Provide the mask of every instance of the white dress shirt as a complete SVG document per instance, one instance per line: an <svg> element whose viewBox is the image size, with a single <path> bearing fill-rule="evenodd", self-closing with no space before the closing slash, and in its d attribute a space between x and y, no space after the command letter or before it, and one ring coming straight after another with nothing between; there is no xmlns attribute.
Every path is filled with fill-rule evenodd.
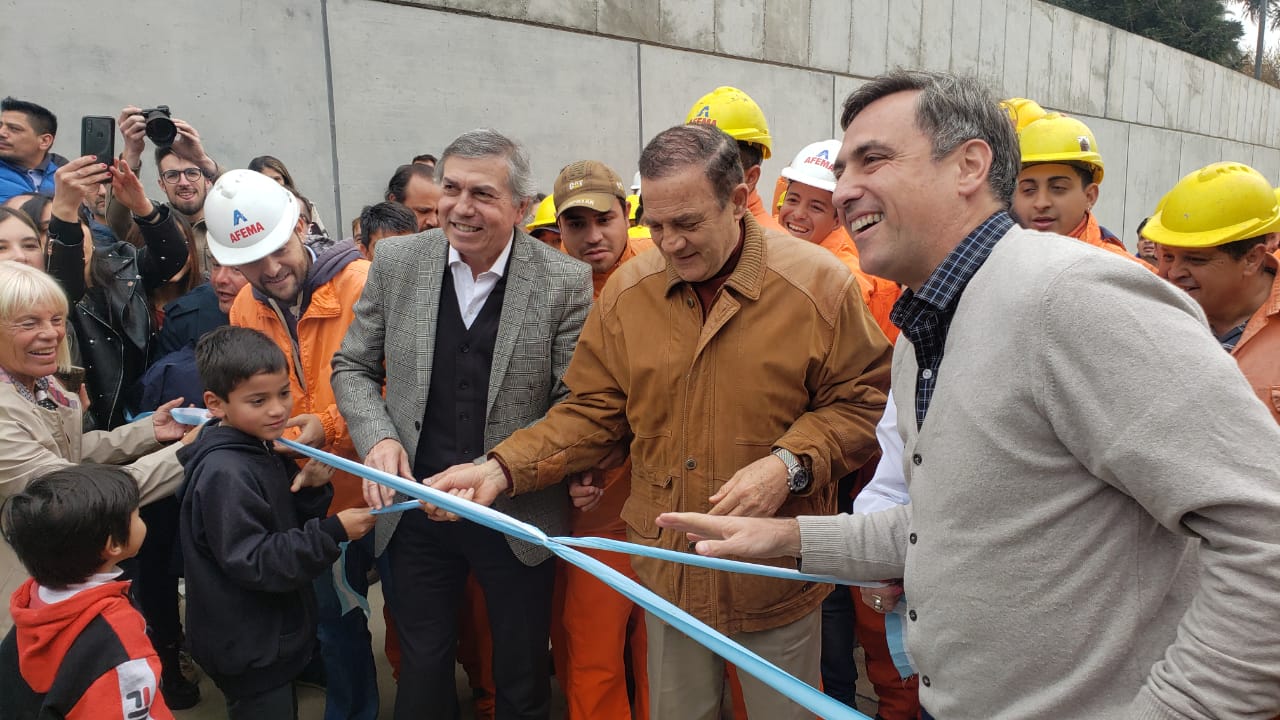
<svg viewBox="0 0 1280 720"><path fill-rule="evenodd" d="M897 426L897 409L891 388L888 393L885 411L876 429L882 456L871 481L856 497L853 504L853 513L867 514L910 503L903 464L904 443Z"/></svg>
<svg viewBox="0 0 1280 720"><path fill-rule="evenodd" d="M514 230L500 255L491 267L477 276L473 276L472 271L455 248L450 246L448 254L448 265L452 273L454 287L460 312L465 326L469 329L504 272L512 247L514 236Z"/></svg>

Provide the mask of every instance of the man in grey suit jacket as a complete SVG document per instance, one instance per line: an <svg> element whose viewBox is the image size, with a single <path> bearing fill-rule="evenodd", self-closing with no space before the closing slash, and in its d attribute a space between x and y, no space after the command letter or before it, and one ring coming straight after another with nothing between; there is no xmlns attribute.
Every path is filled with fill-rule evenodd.
<svg viewBox="0 0 1280 720"><path fill-rule="evenodd" d="M353 323L333 364L332 384L356 447L368 465L412 480L429 477L449 466L481 456L515 430L536 421L568 392L561 379L592 301L590 267L550 249L515 228L525 214L534 193L524 150L493 130L475 130L460 136L445 150L437 174L444 193L439 208L442 228L381 242ZM387 550L392 579L388 594L402 649L402 682L396 695L395 718L454 717L457 703L454 686L457 611L468 573L474 573L484 591L494 643L494 671L497 718L548 718L549 708L548 638L554 569L549 552L468 522L438 524L419 511L383 517L377 528L377 551ZM505 500L497 508L553 534L564 532L568 503L563 485L544 492ZM391 502L391 492L366 481L365 496L375 508Z"/></svg>

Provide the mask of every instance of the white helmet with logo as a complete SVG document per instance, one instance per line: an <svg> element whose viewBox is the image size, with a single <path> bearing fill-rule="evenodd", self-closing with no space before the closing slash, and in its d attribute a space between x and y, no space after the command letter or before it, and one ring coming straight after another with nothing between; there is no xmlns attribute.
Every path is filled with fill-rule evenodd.
<svg viewBox="0 0 1280 720"><path fill-rule="evenodd" d="M815 142L803 148L790 165L782 169L781 174L784 178L827 191L834 191L836 184L833 168L842 142L834 139Z"/></svg>
<svg viewBox="0 0 1280 720"><path fill-rule="evenodd" d="M300 214L299 204L295 195L264 174L245 169L227 171L218 179L208 194L204 206L204 213L209 251L220 264L227 266L239 266L257 261L283 247L292 235Z"/></svg>

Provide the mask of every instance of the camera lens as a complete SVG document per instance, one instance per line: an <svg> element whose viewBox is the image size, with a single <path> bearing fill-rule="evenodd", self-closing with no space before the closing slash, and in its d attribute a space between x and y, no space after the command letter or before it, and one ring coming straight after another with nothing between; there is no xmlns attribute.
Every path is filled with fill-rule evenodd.
<svg viewBox="0 0 1280 720"><path fill-rule="evenodd" d="M163 148L170 147L176 139L177 135L176 127L166 110L156 109L145 112L145 131L146 135L156 147Z"/></svg>

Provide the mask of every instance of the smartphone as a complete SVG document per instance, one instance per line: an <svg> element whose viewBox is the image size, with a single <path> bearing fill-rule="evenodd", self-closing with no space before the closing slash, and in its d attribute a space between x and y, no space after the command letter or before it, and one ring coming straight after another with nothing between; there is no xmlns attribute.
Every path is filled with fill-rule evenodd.
<svg viewBox="0 0 1280 720"><path fill-rule="evenodd" d="M68 370L55 373L55 377L60 381L69 394L75 395L78 394L85 378L85 368L77 366L71 366Z"/></svg>
<svg viewBox="0 0 1280 720"><path fill-rule="evenodd" d="M97 158L97 162L109 165L114 162L115 154L115 118L104 116L83 116L81 127L81 156L94 154Z"/></svg>

